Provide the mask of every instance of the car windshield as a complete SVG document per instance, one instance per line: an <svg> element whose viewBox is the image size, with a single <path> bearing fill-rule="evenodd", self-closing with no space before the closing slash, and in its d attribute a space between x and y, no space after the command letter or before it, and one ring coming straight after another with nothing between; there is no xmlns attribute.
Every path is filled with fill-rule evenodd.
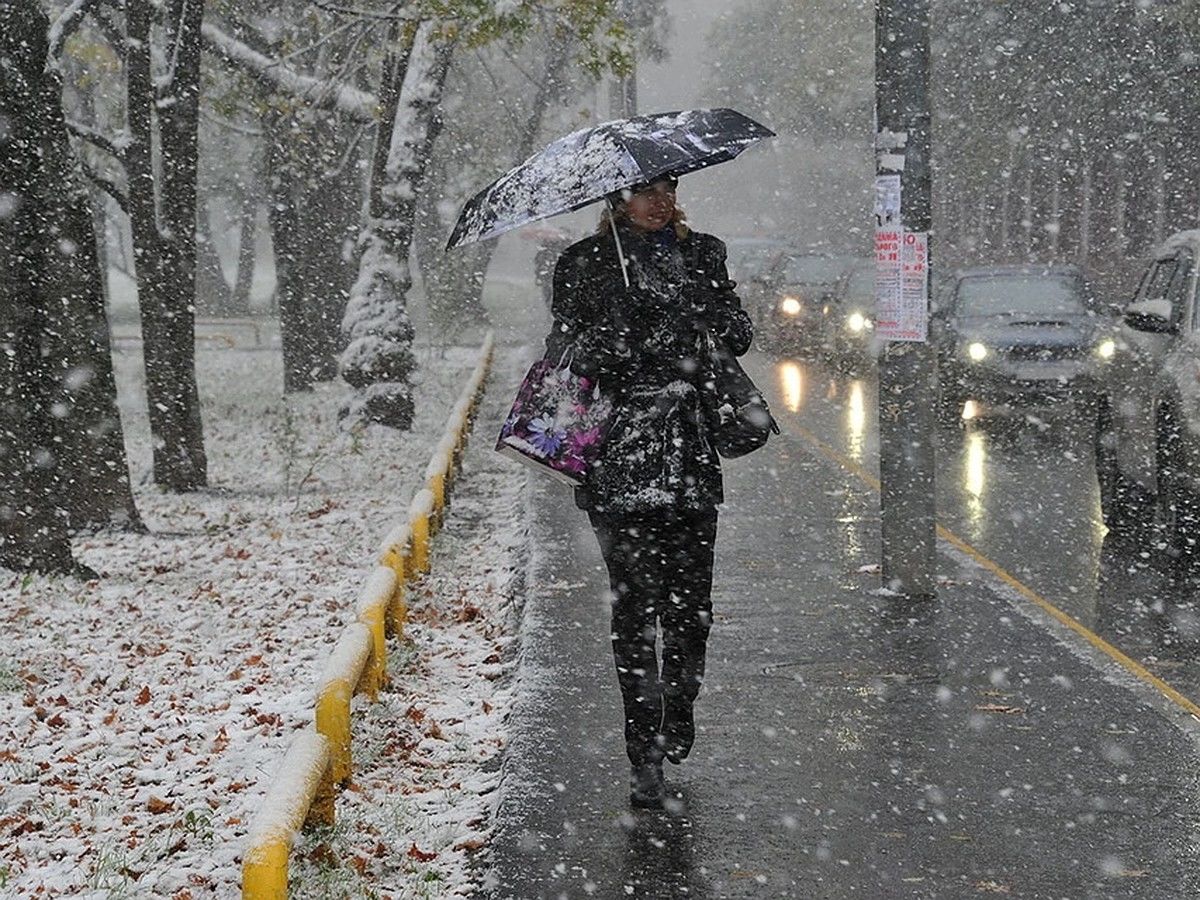
<svg viewBox="0 0 1200 900"><path fill-rule="evenodd" d="M785 263L782 279L785 284L826 284L836 282L846 269L845 261L827 257L809 257L802 256L789 258Z"/></svg>
<svg viewBox="0 0 1200 900"><path fill-rule="evenodd" d="M1087 312L1078 279L1067 276L1005 275L1001 276L973 276L965 278L960 282L957 293L956 313L960 316L974 316L1064 314L1083 314Z"/></svg>
<svg viewBox="0 0 1200 900"><path fill-rule="evenodd" d="M743 279L750 277L760 272L770 260L772 256L779 253L780 249L777 245L732 245L728 246L728 257L727 264L731 275Z"/></svg>

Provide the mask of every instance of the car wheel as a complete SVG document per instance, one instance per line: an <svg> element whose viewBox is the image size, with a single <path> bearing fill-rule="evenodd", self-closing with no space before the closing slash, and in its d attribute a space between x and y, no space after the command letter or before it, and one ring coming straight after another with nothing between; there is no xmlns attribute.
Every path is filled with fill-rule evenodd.
<svg viewBox="0 0 1200 900"><path fill-rule="evenodd" d="M1095 466L1099 489L1102 517L1105 525L1118 535L1139 536L1151 525L1153 509L1151 503L1142 494L1120 471L1115 448L1117 437L1111 411L1104 399L1097 403L1093 444Z"/></svg>
<svg viewBox="0 0 1200 900"><path fill-rule="evenodd" d="M1167 558L1173 567L1189 573L1200 567L1200 501L1188 486L1187 481L1181 472L1182 457L1179 427L1169 412L1160 419L1156 458L1156 476L1158 483L1158 511L1163 530Z"/></svg>

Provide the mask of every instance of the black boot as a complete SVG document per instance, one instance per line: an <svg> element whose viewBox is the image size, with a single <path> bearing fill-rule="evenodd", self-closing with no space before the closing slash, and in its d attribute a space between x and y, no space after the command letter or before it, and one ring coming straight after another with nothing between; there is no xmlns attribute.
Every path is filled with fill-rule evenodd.
<svg viewBox="0 0 1200 900"><path fill-rule="evenodd" d="M633 807L649 809L661 809L666 793L661 759L632 765L630 780L630 802Z"/></svg>
<svg viewBox="0 0 1200 900"><path fill-rule="evenodd" d="M695 739L695 729L692 704L684 700L667 700L664 705L664 715L661 733L663 751L667 760L674 764L680 764L689 754Z"/></svg>

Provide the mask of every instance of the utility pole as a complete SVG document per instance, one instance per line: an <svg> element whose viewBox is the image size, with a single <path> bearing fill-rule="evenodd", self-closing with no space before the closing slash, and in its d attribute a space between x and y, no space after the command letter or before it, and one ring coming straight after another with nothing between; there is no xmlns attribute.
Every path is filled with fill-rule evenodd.
<svg viewBox="0 0 1200 900"><path fill-rule="evenodd" d="M937 379L935 356L927 340L931 218L931 154L929 0L876 0L876 176L877 329L888 338L879 365L879 408L883 586L910 599L932 598L936 593L935 565L936 537L934 414Z"/></svg>
<svg viewBox="0 0 1200 900"><path fill-rule="evenodd" d="M610 115L614 118L627 118L637 115L638 100L637 95L637 74L636 41L632 11L632 0L618 0L616 9L631 35L630 69L627 74L612 81L610 85Z"/></svg>

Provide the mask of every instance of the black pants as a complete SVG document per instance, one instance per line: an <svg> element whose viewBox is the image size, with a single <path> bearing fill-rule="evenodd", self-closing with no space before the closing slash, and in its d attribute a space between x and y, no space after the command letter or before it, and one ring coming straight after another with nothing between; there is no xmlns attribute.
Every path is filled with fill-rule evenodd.
<svg viewBox="0 0 1200 900"><path fill-rule="evenodd" d="M684 515L671 512L633 517L589 513L609 574L612 593L612 645L625 712L625 733L628 757L636 765L662 758L658 738L665 705L690 709L703 680L707 639L712 619L711 589L717 514L714 510ZM663 660L660 674L656 650L657 623L662 622Z"/></svg>

